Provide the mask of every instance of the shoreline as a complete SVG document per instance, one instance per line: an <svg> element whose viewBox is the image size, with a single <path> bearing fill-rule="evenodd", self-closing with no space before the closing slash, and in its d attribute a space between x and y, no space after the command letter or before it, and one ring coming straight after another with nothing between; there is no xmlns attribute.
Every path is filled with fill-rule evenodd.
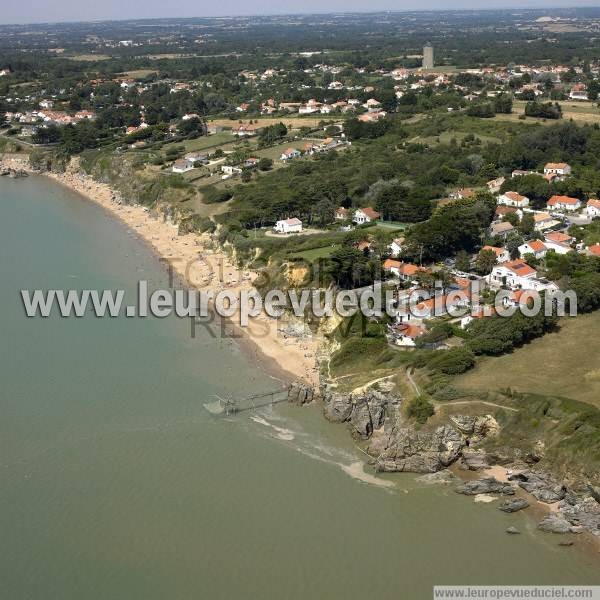
<svg viewBox="0 0 600 600"><path fill-rule="evenodd" d="M72 169L64 173L40 173L32 169L24 158L6 159L0 155L0 166L22 170L35 175L46 175L56 183L101 207L109 217L115 218L123 225L159 259L172 259L173 276L192 289L227 289L237 292L250 288L258 273L248 270L239 271L225 252L215 249L215 244L208 235L192 233L180 236L177 231L177 226L169 221L154 217L147 208L140 205L127 205L119 202L117 193L107 184L97 182L90 177ZM279 381L290 383L295 380L307 383L317 390L319 386L318 371L316 364L317 340L313 337L301 340L281 333L278 321L262 314L257 318L250 318L248 327L241 327L234 317L227 319L217 317L228 327L234 329L234 339L249 359L257 362L267 375ZM557 512L557 506L544 503L519 489L519 496L527 498L530 503L530 519L534 522L539 521L538 517ZM499 481L506 481L505 468L494 465L480 472L462 472L457 468L450 469L463 481L494 475ZM564 539L581 539L577 545L583 552L597 555L600 550L600 539L586 533L577 535L571 534ZM182 265L191 264L189 270Z"/></svg>
<svg viewBox="0 0 600 600"><path fill-rule="evenodd" d="M112 217L116 218L130 230L161 261L170 262L174 277L185 283L187 287L198 291L212 289L216 292L226 289L236 293L251 289L252 283L258 275L255 271L238 269L224 251L215 248L215 244L208 234L189 233L184 235L178 235L177 225L153 216L147 207L126 204L119 201L119 194L107 184L98 182L71 167L63 173L39 172L31 168L25 155L0 156L0 167L24 171L29 174L45 176L101 207ZM248 357L258 362L268 375L287 382L300 381L318 390L319 384L319 373L316 359L318 340L313 336L303 338L287 335L281 331L281 322L263 313L257 317L249 319L248 326L242 327L235 315L222 321L234 330L234 338Z"/></svg>

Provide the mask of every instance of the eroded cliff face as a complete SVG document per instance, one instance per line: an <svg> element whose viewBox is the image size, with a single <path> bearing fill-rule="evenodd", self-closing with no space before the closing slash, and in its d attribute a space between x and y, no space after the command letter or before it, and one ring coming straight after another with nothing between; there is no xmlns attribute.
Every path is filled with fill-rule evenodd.
<svg viewBox="0 0 600 600"><path fill-rule="evenodd" d="M522 454L515 448L499 453L496 447L491 455L486 450L486 444L497 441L502 429L492 414L478 415L451 414L442 419L436 416L437 424L420 428L404 416L401 410L402 399L383 385L383 389L359 389L349 393L342 393L326 387L322 390L323 408L326 419L338 423L346 423L351 433L372 457L375 469L381 472L406 472L423 474L423 481L457 485L456 492L470 496L487 495L504 498L497 508L508 513L527 509L531 502L515 493L523 490L542 503L556 506L557 512L546 517L538 526L541 530L553 533L580 533L584 530L600 537L600 490L592 485L570 484L543 471L531 468L536 461L528 453ZM461 483L447 468L455 463L464 471L484 471L492 465L503 464L509 471L514 470L508 481L500 481L486 474L479 478Z"/></svg>
<svg viewBox="0 0 600 600"><path fill-rule="evenodd" d="M416 429L415 424L404 418L400 410L402 401L400 397L391 392L370 389L346 394L330 390L323 390L324 414L328 420L338 423L347 423L351 433L356 439L369 441L366 451L374 457L376 470L390 472L434 473L450 466L465 455L467 459L466 468L471 468L469 464L485 465L485 459L477 460L478 454L471 447L490 435L495 435L499 427L493 416L453 416L433 430Z"/></svg>

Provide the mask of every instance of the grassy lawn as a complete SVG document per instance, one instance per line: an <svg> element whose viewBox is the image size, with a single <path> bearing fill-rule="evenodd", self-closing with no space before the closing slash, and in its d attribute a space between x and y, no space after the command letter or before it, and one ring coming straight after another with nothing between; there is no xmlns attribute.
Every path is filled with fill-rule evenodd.
<svg viewBox="0 0 600 600"><path fill-rule="evenodd" d="M290 258L302 259L308 262L311 262L319 259L320 258L327 258L336 250L337 246L324 246L326 247L317 248L297 253L290 256Z"/></svg>
<svg viewBox="0 0 600 600"><path fill-rule="evenodd" d="M600 408L600 312L575 317L561 319L561 328L558 332L546 335L507 355L481 359L476 368L454 380L457 387L476 390L492 390L510 387L516 391L545 395L562 396L590 403Z"/></svg>
<svg viewBox="0 0 600 600"><path fill-rule="evenodd" d="M479 133L451 130L442 132L439 136L432 136L426 137L418 136L410 140L411 143L419 143L426 144L430 146L435 145L439 143L444 144L448 144L454 138L457 142L461 142L465 137L471 133L483 143L493 143L498 144L503 143L501 139L497 137L479 134ZM514 115L516 120L519 115ZM507 116L514 116L512 115L504 115Z"/></svg>
<svg viewBox="0 0 600 600"><path fill-rule="evenodd" d="M101 54L80 54L74 55L69 56L64 54L62 57L70 60L79 61L91 62L96 61L102 61L111 59L111 55Z"/></svg>
<svg viewBox="0 0 600 600"><path fill-rule="evenodd" d="M187 152L194 151L198 151L215 148L222 145L235 142L237 138L228 132L222 132L214 135L200 137L200 138L167 144L162 148L166 152L171 146L184 146L186 151Z"/></svg>
<svg viewBox="0 0 600 600"><path fill-rule="evenodd" d="M403 223L399 222L388 221L378 221L377 223L366 228L368 230L378 229L385 230L398 230L400 231L406 229L407 225Z"/></svg>
<svg viewBox="0 0 600 600"><path fill-rule="evenodd" d="M581 123L600 123L600 110L595 103L591 102L560 101L559 103L563 112L563 120L572 120ZM519 116L524 114L525 102L516 100L513 104L513 114L498 114L493 118L498 121L507 121L525 123L539 123L551 125L561 121L549 119L544 120L539 118L527 117L525 121L519 121Z"/></svg>
<svg viewBox="0 0 600 600"><path fill-rule="evenodd" d="M321 121L324 121L333 123L341 120L339 115L320 115L313 116L304 116L296 115L276 117L252 117L253 125L256 120L256 126L263 127L283 122L288 129L298 129L302 127L317 127ZM235 126L239 123L237 119L207 119L208 123L230 128ZM247 123L248 118L241 118L238 120Z"/></svg>
<svg viewBox="0 0 600 600"><path fill-rule="evenodd" d="M134 79L141 79L146 77L149 75L159 73L155 70L151 69L140 69L138 70L133 70L127 71L120 73L120 76L126 77Z"/></svg>

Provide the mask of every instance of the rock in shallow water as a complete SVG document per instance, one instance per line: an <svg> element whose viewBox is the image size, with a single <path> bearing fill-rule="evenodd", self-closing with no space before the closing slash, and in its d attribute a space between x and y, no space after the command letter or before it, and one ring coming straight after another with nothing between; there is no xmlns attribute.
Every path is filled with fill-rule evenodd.
<svg viewBox="0 0 600 600"><path fill-rule="evenodd" d="M516 528L517 527L512 526L506 529L506 533L514 535L522 533Z"/></svg>
<svg viewBox="0 0 600 600"><path fill-rule="evenodd" d="M501 482L492 477L487 477L480 479L466 482L457 488L456 492L461 494L468 495L491 494L512 495L516 494L514 488L508 483Z"/></svg>
<svg viewBox="0 0 600 600"><path fill-rule="evenodd" d="M510 513L514 513L529 507L529 503L525 499L521 498L512 498L504 500L498 507L500 511Z"/></svg>
<svg viewBox="0 0 600 600"><path fill-rule="evenodd" d="M565 519L558 515L550 514L543 519L538 525L538 529L547 532L551 533L564 534L571 532L571 524Z"/></svg>

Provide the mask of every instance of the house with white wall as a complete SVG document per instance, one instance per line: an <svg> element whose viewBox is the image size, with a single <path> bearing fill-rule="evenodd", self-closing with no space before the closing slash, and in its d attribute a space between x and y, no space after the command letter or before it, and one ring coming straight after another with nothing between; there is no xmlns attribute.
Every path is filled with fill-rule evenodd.
<svg viewBox="0 0 600 600"><path fill-rule="evenodd" d="M540 240L531 240L518 247L519 254L522 259L528 254L532 254L536 259L541 259L545 257L548 250L547 246Z"/></svg>
<svg viewBox="0 0 600 600"><path fill-rule="evenodd" d="M358 208L354 213L353 222L359 225L378 220L381 214L370 207Z"/></svg>
<svg viewBox="0 0 600 600"><path fill-rule="evenodd" d="M273 229L278 233L287 234L298 233L302 232L302 221L297 218L289 218L291 219L281 220L277 221Z"/></svg>
<svg viewBox="0 0 600 600"><path fill-rule="evenodd" d="M600 200L596 199L589 199L586 206L586 211L587 215L591 218L596 218L600 217Z"/></svg>
<svg viewBox="0 0 600 600"><path fill-rule="evenodd" d="M566 196L553 195L548 201L547 204L547 209L554 210L575 211L580 209L582 205L581 201L579 199Z"/></svg>
<svg viewBox="0 0 600 600"><path fill-rule="evenodd" d="M513 191L508 191L498 197L498 204L501 204L513 207L519 208L523 208L529 206L529 199L525 196Z"/></svg>

